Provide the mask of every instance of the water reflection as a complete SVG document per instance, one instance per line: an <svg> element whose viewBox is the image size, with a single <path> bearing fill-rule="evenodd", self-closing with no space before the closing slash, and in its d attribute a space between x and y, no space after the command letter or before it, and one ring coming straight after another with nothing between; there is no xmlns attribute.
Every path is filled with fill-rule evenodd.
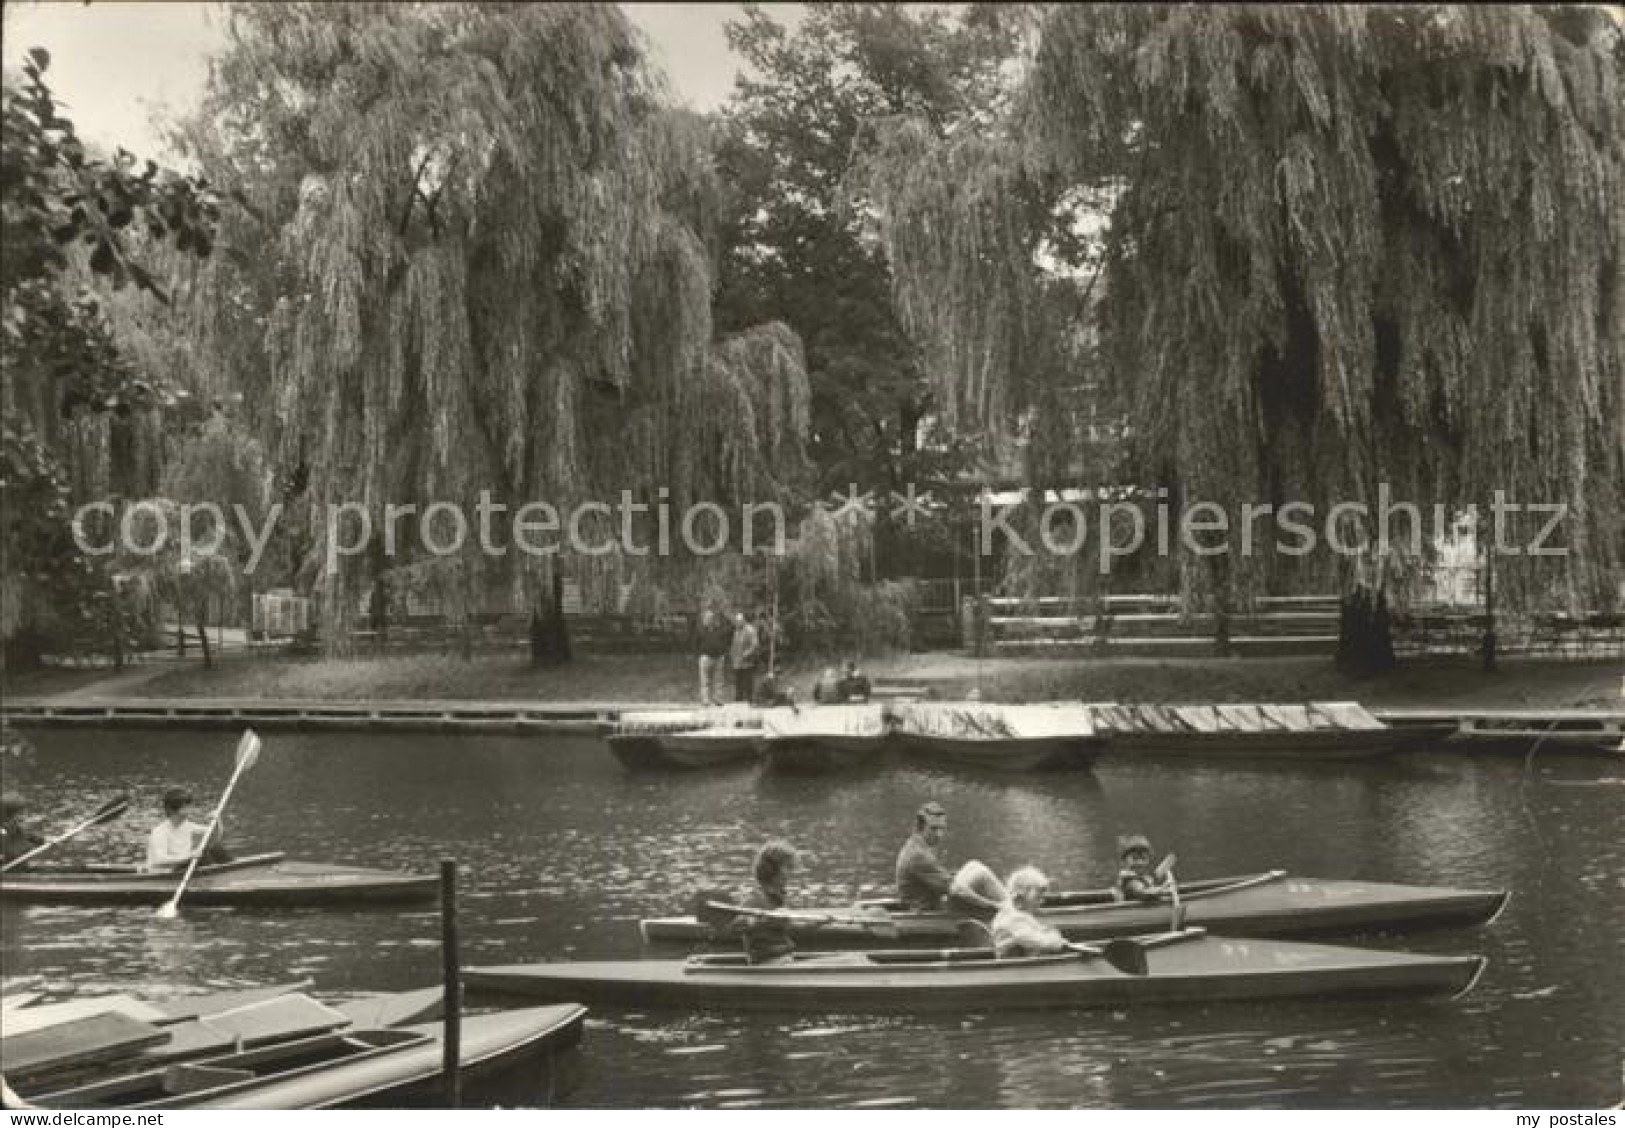
<svg viewBox="0 0 1625 1128"><path fill-rule="evenodd" d="M905 761L855 778L782 778L747 768L691 775L629 776L592 740L271 734L259 765L241 781L230 819L239 850L283 849L291 856L430 871L442 855L461 862L464 951L469 962L645 955L634 924L642 916L680 911L696 887L747 884L752 853L765 836L785 834L818 858L797 880L803 898L841 900L888 888L894 856L920 802L934 797L950 809L949 859L980 857L1000 871L1031 860L1065 886L1100 885L1114 874L1116 835L1133 830L1178 853L1184 879L1281 867L1308 875L1512 888L1512 904L1491 930L1408 936L1404 945L1430 951L1483 951L1492 964L1474 994L1457 1003L1320 1003L919 1018L599 1012L591 1018L571 1102L599 1106L846 1106L1220 1107L1318 1105L1597 1105L1615 1101L1625 1027L1625 842L1619 832L1623 788L1544 786L1542 776L1593 781L1619 769L1553 759L1526 777L1521 763L1436 756L1392 765L1223 767L1102 760L1094 773L1010 778ZM154 922L150 909L29 907L0 905L5 975L42 975L53 994L129 991L148 996L311 977L329 995L418 987L438 977L437 921L433 910L241 911L186 907L179 922ZM86 835L75 856L107 860L139 858L163 787L180 783L209 803L230 774L232 739L220 734L42 732L23 786L46 826L64 825L128 783L139 803L123 820Z"/></svg>

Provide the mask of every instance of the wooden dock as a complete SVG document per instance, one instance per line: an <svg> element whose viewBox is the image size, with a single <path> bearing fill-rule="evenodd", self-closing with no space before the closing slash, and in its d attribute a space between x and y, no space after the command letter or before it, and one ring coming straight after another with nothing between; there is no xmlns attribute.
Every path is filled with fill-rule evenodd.
<svg viewBox="0 0 1625 1128"><path fill-rule="evenodd" d="M343 702L284 700L211 700L115 699L9 700L2 711L7 722L23 727L84 728L244 729L326 731L595 734L610 724L623 710L656 708L648 704L596 703L513 703L478 701Z"/></svg>

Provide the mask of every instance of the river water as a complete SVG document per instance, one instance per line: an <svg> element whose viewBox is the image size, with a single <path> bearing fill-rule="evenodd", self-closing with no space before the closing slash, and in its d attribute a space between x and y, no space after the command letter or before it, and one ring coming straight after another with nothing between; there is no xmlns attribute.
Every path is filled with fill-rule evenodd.
<svg viewBox="0 0 1625 1128"><path fill-rule="evenodd" d="M748 883L750 856L765 836L785 835L817 856L797 880L797 899L836 903L887 889L896 850L920 801L935 797L950 809L949 858L981 857L1000 871L1035 861L1064 889L1109 881L1116 835L1135 830L1177 853L1187 880L1280 867L1305 875L1512 889L1511 905L1491 927L1368 941L1429 951L1484 953L1491 964L1473 993L1457 1001L1300 1002L913 1018L827 1015L698 1015L598 1010L590 1016L568 1103L581 1106L935 1106L987 1107L1596 1106L1619 1100L1625 1021L1625 787L1589 784L1620 777L1621 765L1540 754L1530 773L1519 759L1472 759L1440 753L1345 767L1159 765L1103 760L1091 774L1005 777L897 763L853 778L781 778L749 768L659 776L628 776L595 739L273 734L231 804L232 845L240 852L280 849L292 857L431 871L442 856L460 861L465 964L639 956L638 918L678 912L696 887ZM185 909L179 923L157 922L146 908L5 907L0 910L4 975L45 975L53 995L123 991L150 996L311 976L324 996L425 986L438 980L438 921L433 908L361 911ZM167 784L189 785L206 811L230 773L233 738L220 733L31 732L38 752L6 781L27 791L44 826L61 826L127 786L139 800L123 821L89 833L81 858L136 860Z"/></svg>

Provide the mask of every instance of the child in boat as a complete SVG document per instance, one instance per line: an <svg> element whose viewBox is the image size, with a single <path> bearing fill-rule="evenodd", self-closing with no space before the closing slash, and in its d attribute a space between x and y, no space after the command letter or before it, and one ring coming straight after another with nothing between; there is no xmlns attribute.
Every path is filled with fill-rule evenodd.
<svg viewBox="0 0 1625 1128"><path fill-rule="evenodd" d="M1120 901L1150 901L1159 899L1170 890L1171 883L1167 876L1152 867L1153 850L1147 836L1135 834L1121 837L1118 844L1122 866L1118 876L1115 893Z"/></svg>
<svg viewBox="0 0 1625 1128"><path fill-rule="evenodd" d="M169 788L163 798L165 817L150 833L145 868L149 871L163 871L186 865L201 848L200 864L220 864L232 860L223 845L223 822L217 822L207 844L202 841L209 829L188 819L185 814L193 801L192 794L183 788Z"/></svg>
<svg viewBox="0 0 1625 1128"><path fill-rule="evenodd" d="M1027 866L1012 873L1007 882L1008 897L993 921L991 930L996 957L1005 958L1051 954L1067 950L1068 944L1060 931L1040 922L1034 914L1041 906L1049 887L1048 877L1035 867Z"/></svg>

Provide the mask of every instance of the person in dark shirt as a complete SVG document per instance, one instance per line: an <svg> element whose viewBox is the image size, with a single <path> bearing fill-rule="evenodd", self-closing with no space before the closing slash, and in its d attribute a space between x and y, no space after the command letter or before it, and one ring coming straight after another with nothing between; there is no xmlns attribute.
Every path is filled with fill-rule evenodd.
<svg viewBox="0 0 1625 1128"><path fill-rule="evenodd" d="M725 617L713 610L707 610L702 614L698 640L699 652L698 659L700 699L704 706L723 704L726 681L724 673L733 632Z"/></svg>
<svg viewBox="0 0 1625 1128"><path fill-rule="evenodd" d="M44 844L45 839L28 829L25 824L27 806L21 795L15 792L7 792L0 796L0 853L3 857L3 863L9 863Z"/></svg>
<svg viewBox="0 0 1625 1128"><path fill-rule="evenodd" d="M914 832L899 851L896 866L896 881L899 899L911 910L938 910L946 908L972 916L990 918L1001 907L1003 891L999 888L997 896L989 896L973 882L956 881L939 860L937 850L947 833L947 817L943 806L933 801L922 806L916 814ZM986 868L977 863L967 862L965 868L971 872Z"/></svg>
<svg viewBox="0 0 1625 1128"><path fill-rule="evenodd" d="M870 699L872 692L872 684L869 678L860 671L855 661L849 660L837 685L837 700L844 702L856 701L865 703Z"/></svg>
<svg viewBox="0 0 1625 1128"><path fill-rule="evenodd" d="M773 839L764 844L757 853L754 865L755 888L741 903L744 907L769 911L782 910L787 907L788 883L798 856L796 849L783 839ZM788 921L780 917L740 916L733 927L742 935L747 960L753 965L788 961L795 952Z"/></svg>
<svg viewBox="0 0 1625 1128"><path fill-rule="evenodd" d="M1152 868L1153 849L1146 836L1137 834L1120 837L1119 848L1122 866L1118 877L1116 891L1118 899L1124 901L1157 901L1170 891L1171 884L1165 873ZM1164 864L1164 868L1171 866L1171 856Z"/></svg>

